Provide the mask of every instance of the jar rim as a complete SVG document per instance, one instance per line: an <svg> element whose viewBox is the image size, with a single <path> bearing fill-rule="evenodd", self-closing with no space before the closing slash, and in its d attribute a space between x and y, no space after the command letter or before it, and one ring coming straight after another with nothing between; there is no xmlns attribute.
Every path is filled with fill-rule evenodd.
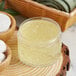
<svg viewBox="0 0 76 76"><path fill-rule="evenodd" d="M32 46L34 44L35 45L40 44L38 45L43 44L41 45L47 44L51 44L56 42L61 35L61 29L58 23L54 20L50 18L44 17L31 17L33 18L29 18L23 21L20 25L20 27L18 33L19 38L20 37L25 41L26 41L27 44L28 42L31 43L23 37L20 31L20 29L23 25L24 24L29 21L34 20L40 19L45 20L46 20L53 23L54 25L55 23L55 27L56 25L59 31L58 35L53 39L51 40L46 41L42 42L44 41L40 42L36 43L37 44L33 43L32 42Z"/></svg>

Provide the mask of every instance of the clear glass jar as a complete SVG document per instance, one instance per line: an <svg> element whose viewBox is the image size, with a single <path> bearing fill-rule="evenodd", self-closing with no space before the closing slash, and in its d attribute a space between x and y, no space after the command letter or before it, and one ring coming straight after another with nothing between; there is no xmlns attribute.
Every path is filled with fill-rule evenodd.
<svg viewBox="0 0 76 76"><path fill-rule="evenodd" d="M24 64L35 67L36 66L41 67L48 66L54 64L59 58L60 60L61 54L61 47L62 43L60 39L61 31L60 26L53 20L48 18L40 17L35 17L28 19L23 22L20 27L18 33L18 50L19 58Z"/></svg>

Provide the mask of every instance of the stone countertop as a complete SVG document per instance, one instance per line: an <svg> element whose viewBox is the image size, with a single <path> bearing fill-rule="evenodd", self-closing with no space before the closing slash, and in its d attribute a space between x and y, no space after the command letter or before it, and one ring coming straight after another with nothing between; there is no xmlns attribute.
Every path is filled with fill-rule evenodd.
<svg viewBox="0 0 76 76"><path fill-rule="evenodd" d="M63 43L67 45L70 51L70 55L71 63L70 70L71 71L67 72L67 76L75 76L76 74L76 24L73 25L62 34L62 39Z"/></svg>
<svg viewBox="0 0 76 76"><path fill-rule="evenodd" d="M70 51L70 55L71 63L70 69L67 73L67 76L75 76L76 74L76 24L73 25L69 28L63 33L62 32L62 36L61 39L62 37L62 42L66 45L67 45ZM17 22L17 26L19 26L21 22L22 22L27 18L24 18L20 16L17 16L15 17Z"/></svg>

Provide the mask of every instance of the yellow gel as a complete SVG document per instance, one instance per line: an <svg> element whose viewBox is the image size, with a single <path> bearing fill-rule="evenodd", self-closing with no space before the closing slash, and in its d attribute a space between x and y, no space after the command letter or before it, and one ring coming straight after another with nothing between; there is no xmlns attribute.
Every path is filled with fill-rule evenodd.
<svg viewBox="0 0 76 76"><path fill-rule="evenodd" d="M57 25L54 23L50 21L43 19L37 19L35 20L31 20L23 23L20 28L19 30L18 37L18 51L20 60L24 63L28 65L35 66L45 66L53 64L60 58L61 54L61 43L59 35L60 34L60 30L58 26L59 25ZM20 36L19 34L20 32Z"/></svg>

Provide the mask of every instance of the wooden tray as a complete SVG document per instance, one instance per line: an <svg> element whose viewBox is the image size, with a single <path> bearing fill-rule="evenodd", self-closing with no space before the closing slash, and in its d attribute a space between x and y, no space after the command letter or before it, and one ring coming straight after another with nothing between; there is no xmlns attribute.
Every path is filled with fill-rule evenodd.
<svg viewBox="0 0 76 76"><path fill-rule="evenodd" d="M70 62L69 57L69 53L68 48L64 45L63 44L62 50L62 54L61 59L57 61L58 62L53 65L48 67L42 68L37 68L39 67L36 68L28 66L20 62L18 56L17 40L17 33L16 31L14 35L7 43L12 50L12 60L10 66L9 64L9 68L8 66L4 71L0 73L0 76L55 76L53 75L55 72L56 76L65 76L66 75L66 71L69 70L69 66Z"/></svg>
<svg viewBox="0 0 76 76"><path fill-rule="evenodd" d="M21 13L23 16L28 17L34 17L39 16L48 17L53 19L59 23L61 27L62 31L63 31L73 24L76 23L76 9L70 13L68 13L61 11L57 10L53 8L48 7L42 4L40 4L34 1L30 0L6 0L7 3L9 7L10 7Z"/></svg>

